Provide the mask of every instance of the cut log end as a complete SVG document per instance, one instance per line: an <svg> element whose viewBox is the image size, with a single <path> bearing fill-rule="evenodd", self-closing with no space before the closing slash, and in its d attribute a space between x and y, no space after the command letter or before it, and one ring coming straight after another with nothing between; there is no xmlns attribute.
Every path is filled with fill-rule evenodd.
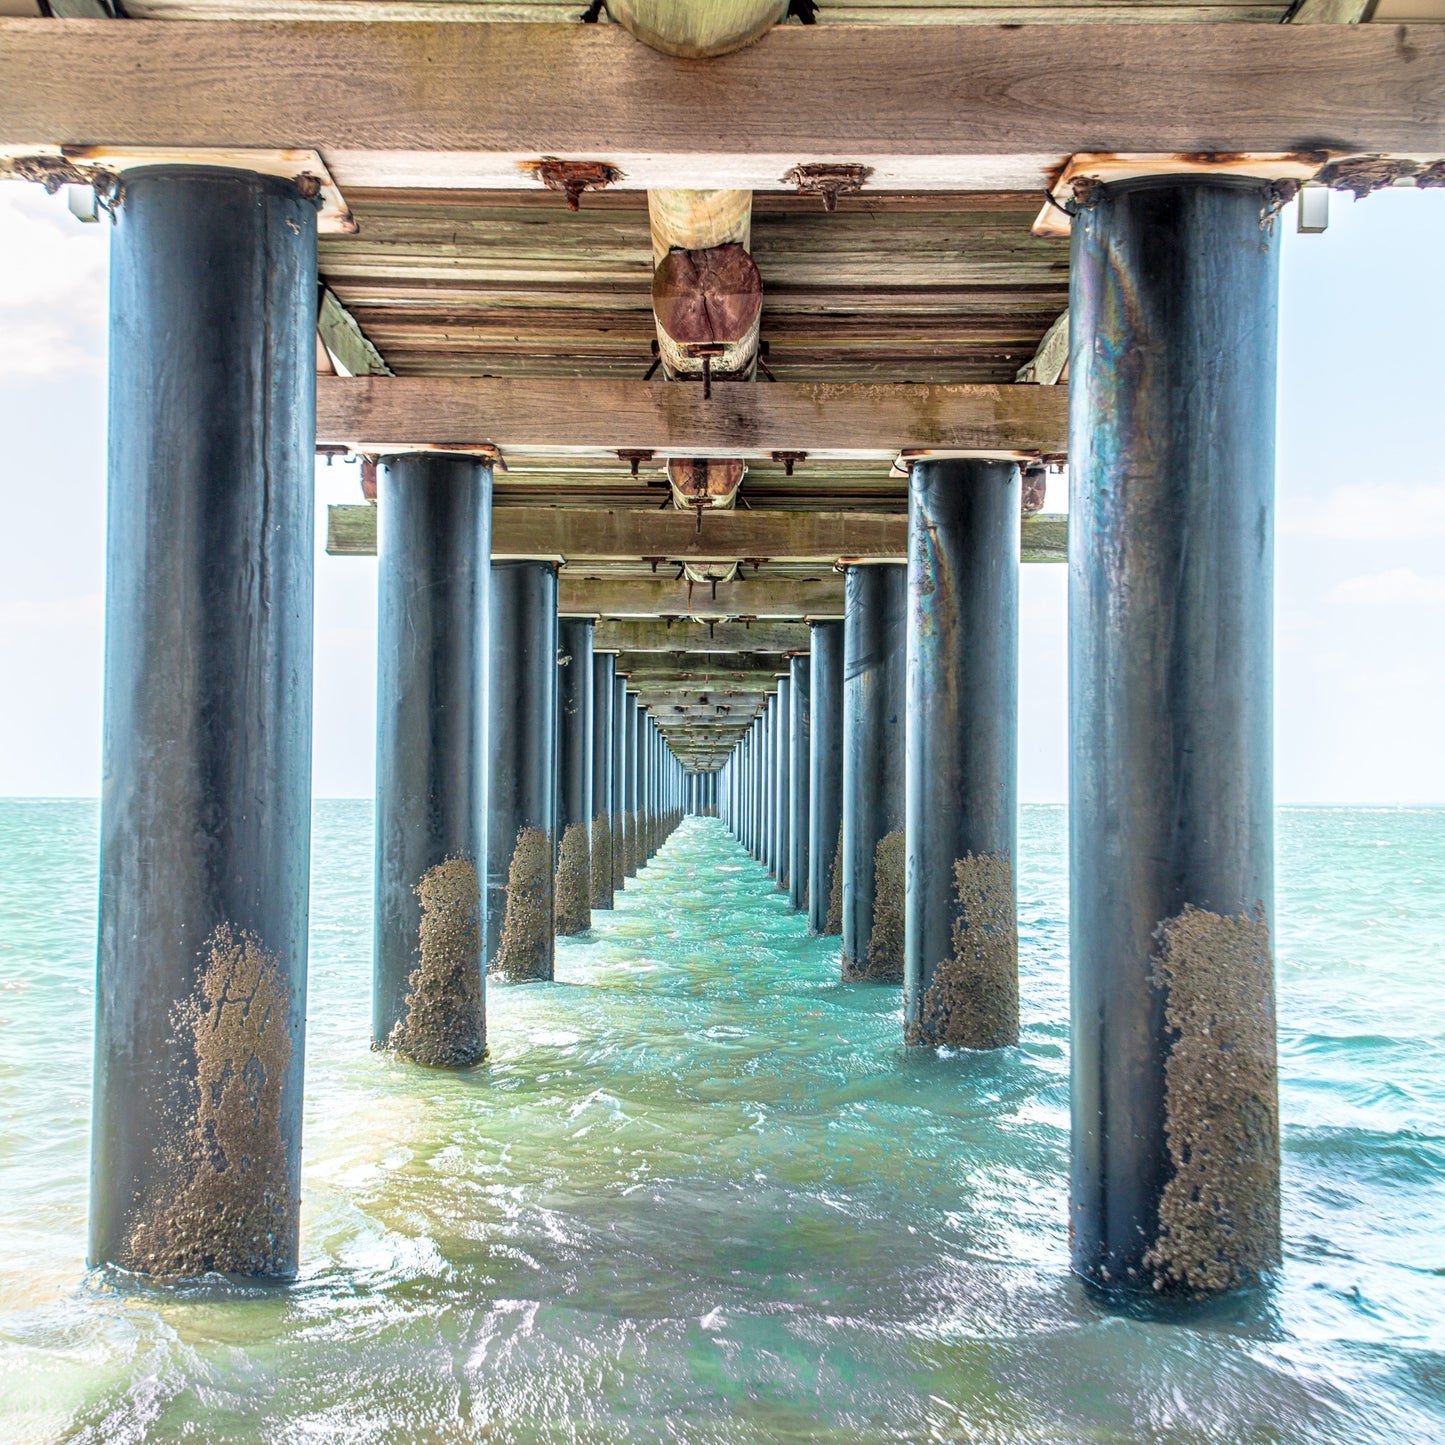
<svg viewBox="0 0 1445 1445"><path fill-rule="evenodd" d="M653 309L659 328L679 346L712 345L738 345L756 329L761 314L762 278L752 258L740 244L732 243L703 250L672 249L655 270L652 287Z"/></svg>

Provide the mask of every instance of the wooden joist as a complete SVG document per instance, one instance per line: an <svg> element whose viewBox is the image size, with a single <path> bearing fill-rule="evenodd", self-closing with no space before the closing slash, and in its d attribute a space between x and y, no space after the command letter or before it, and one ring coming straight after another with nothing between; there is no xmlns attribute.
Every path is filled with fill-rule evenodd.
<svg viewBox="0 0 1445 1445"><path fill-rule="evenodd" d="M747 582L720 583L713 587L668 580L615 579L569 576L565 571L560 579L558 610L564 615L621 618L693 617L701 619L754 617L798 620L843 617L843 576L807 580L750 578Z"/></svg>
<svg viewBox="0 0 1445 1445"><path fill-rule="evenodd" d="M506 506L493 511L492 549L496 556L560 557L575 562L634 562L648 559L713 561L746 559L831 563L845 559L906 559L908 518L903 514L826 511L703 510L702 516L654 508L576 508ZM366 503L329 507L327 550L332 555L375 555L377 544L377 511ZM1066 561L1066 518L1059 514L1040 514L1021 520L1023 562Z"/></svg>
<svg viewBox="0 0 1445 1445"><path fill-rule="evenodd" d="M1073 152L1283 152L1306 148L1445 156L1445 30L1432 26L1283 26L1057 25L929 27L780 27L753 46L702 65L657 54L610 25L208 23L0 20L0 147L41 143L247 148L316 147L341 185L517 186L524 165L546 155L604 160L621 169L626 187L785 189L792 165L834 156L871 167L870 185L895 189L973 190L1042 188L1051 169Z"/></svg>
<svg viewBox="0 0 1445 1445"><path fill-rule="evenodd" d="M810 630L804 623L773 621L740 621L699 624L688 621L628 620L600 620L594 631L594 649L600 651L613 651L621 654L670 653L680 650L697 654L727 654L753 651L806 652L810 646Z"/></svg>
<svg viewBox="0 0 1445 1445"><path fill-rule="evenodd" d="M355 319L328 288L323 287L318 314L318 333L333 362L343 369L341 374L350 376L367 375L390 375L390 370L371 341L364 335Z"/></svg>
<svg viewBox="0 0 1445 1445"><path fill-rule="evenodd" d="M666 652L629 652L616 655L616 667L639 684L655 677L694 679L701 683L761 678L770 679L788 673L790 652L740 651L728 654L670 651Z"/></svg>
<svg viewBox="0 0 1445 1445"><path fill-rule="evenodd" d="M1064 389L1026 385L942 386L896 384L718 383L707 400L700 385L652 381L424 377L317 378L317 437L319 444L400 451L410 445L495 445L505 456L534 454L615 457L619 449L651 452L657 457L769 457L775 452L805 452L810 458L891 460L901 449L965 450L1004 455L1063 455L1067 446L1067 396Z"/></svg>

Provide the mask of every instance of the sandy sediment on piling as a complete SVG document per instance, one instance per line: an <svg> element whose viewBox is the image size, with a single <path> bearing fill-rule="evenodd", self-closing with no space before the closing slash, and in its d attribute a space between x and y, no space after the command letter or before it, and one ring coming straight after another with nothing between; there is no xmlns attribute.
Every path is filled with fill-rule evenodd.
<svg viewBox="0 0 1445 1445"><path fill-rule="evenodd" d="M591 887L590 864L590 846L586 824L572 823L564 832L560 848L554 887L556 933L565 937L585 932L591 925L590 909Z"/></svg>
<svg viewBox="0 0 1445 1445"><path fill-rule="evenodd" d="M842 927L843 878L842 865L843 826L840 821L837 843L835 849L831 871L829 900L824 932L825 937L841 935Z"/></svg>
<svg viewBox="0 0 1445 1445"><path fill-rule="evenodd" d="M591 862L591 908L611 909L614 883L610 817L604 813L596 816L592 823Z"/></svg>
<svg viewBox="0 0 1445 1445"><path fill-rule="evenodd" d="M292 1052L289 987L275 959L250 932L222 925L207 939L195 994L176 1008L173 1018L179 1035L190 1039L195 1073L178 1083L180 1123L162 1150L154 1185L137 1213L128 1242L128 1259L116 1262L155 1277L193 1278L212 1272L257 1276L284 1274L294 1267L299 1216L282 1125L282 1095Z"/></svg>
<svg viewBox="0 0 1445 1445"><path fill-rule="evenodd" d="M888 983L901 982L903 975L905 886L905 839L902 831L894 831L885 835L876 845L873 910L873 924L869 941L866 965L855 974L856 978Z"/></svg>
<svg viewBox="0 0 1445 1445"><path fill-rule="evenodd" d="M519 831L509 869L506 906L498 951L491 970L513 979L541 978L550 980L553 973L552 845L549 831L527 826Z"/></svg>
<svg viewBox="0 0 1445 1445"><path fill-rule="evenodd" d="M910 1043L982 1050L1010 1047L1019 1041L1019 1012L1016 905L1011 860L1004 854L969 854L954 863L954 914L951 955L936 964L929 987L922 997L918 1018L909 1023L907 1036Z"/></svg>
<svg viewBox="0 0 1445 1445"><path fill-rule="evenodd" d="M1166 1139L1174 1172L1159 1201L1159 1234L1143 1259L1156 1274L1153 1287L1211 1293L1254 1284L1277 1268L1281 1258L1279 1130L1273 964L1262 905L1251 915L1229 917L1188 906L1158 928L1153 983L1166 993L1165 1020L1172 1041L1165 1068Z"/></svg>
<svg viewBox="0 0 1445 1445"><path fill-rule="evenodd" d="M405 1015L395 1023L386 1045L419 1064L436 1067L462 1067L476 1062L485 1054L485 1012L481 960L483 946L479 881L474 860L453 856L427 870L416 889L421 906L418 965L409 976Z"/></svg>

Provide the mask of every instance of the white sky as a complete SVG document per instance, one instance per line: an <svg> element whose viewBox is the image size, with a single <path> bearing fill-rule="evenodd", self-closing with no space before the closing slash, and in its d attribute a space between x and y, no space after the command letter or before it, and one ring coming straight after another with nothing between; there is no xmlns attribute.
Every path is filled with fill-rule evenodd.
<svg viewBox="0 0 1445 1445"><path fill-rule="evenodd" d="M1445 803L1445 465L1441 449L1445 412L1438 349L1445 327L1445 192L1383 192L1356 204L1336 194L1326 234L1298 237L1291 212L1285 219L1279 423L1276 714L1279 802ZM35 186L0 184L0 691L0 795L96 795L99 788L104 510L107 225L82 225ZM324 556L318 531L314 787L320 796L365 796L373 789L375 563ZM1021 797L1030 802L1063 801L1067 776L1065 568L1039 565L1023 568L1020 713ZM353 467L319 468L318 525L327 501L359 498Z"/></svg>

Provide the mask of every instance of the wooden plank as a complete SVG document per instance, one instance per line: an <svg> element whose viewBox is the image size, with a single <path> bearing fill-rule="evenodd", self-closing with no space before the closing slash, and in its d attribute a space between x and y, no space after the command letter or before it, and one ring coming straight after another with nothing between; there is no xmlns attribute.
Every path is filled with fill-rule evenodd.
<svg viewBox="0 0 1445 1445"><path fill-rule="evenodd" d="M782 189L791 164L839 154L873 168L872 184L894 189L1021 190L1043 186L1051 170L1072 152L1283 152L1322 146L1345 152L1445 155L1445 33L1437 27L1100 25L779 27L757 44L703 66L654 53L616 27L598 25L288 24L229 21L206 25L0 20L0 146L52 143L249 148L316 146L340 185L518 186L522 165L543 155L605 159L622 169L626 187ZM908 105L898 104L900 78L907 78Z"/></svg>
<svg viewBox="0 0 1445 1445"><path fill-rule="evenodd" d="M755 649L760 651L805 652L810 648L810 631L806 624L774 621L722 622L701 625L690 622L635 620L599 620L594 631L595 650L628 653L671 652L684 647L689 653L738 653Z"/></svg>
<svg viewBox="0 0 1445 1445"><path fill-rule="evenodd" d="M716 589L668 580L578 578L564 572L560 579L559 611L565 615L613 618L739 618L744 617L785 619L836 618L843 617L843 576L819 580L767 580L759 578L717 585Z"/></svg>
<svg viewBox="0 0 1445 1445"><path fill-rule="evenodd" d="M1167 23L1281 19L1285 3L1228 0L1185 0L1185 4L1156 0L992 0L940 4L932 0L911 4L869 2L839 4L821 0L817 23L879 26L1049 23L1054 24L1121 21ZM576 20L579 0L127 0L126 13L138 19L209 20L389 21L487 23L543 23Z"/></svg>
<svg viewBox="0 0 1445 1445"><path fill-rule="evenodd" d="M345 375L390 375L391 371L376 348L363 332L353 316L329 288L323 288L318 317L318 332L333 361L339 364Z"/></svg>
<svg viewBox="0 0 1445 1445"><path fill-rule="evenodd" d="M751 691L719 689L693 689L662 687L647 687L638 690L639 702L653 712L654 716L672 721L695 720L709 721L728 717L731 712L755 709L765 701L769 693L765 688Z"/></svg>
<svg viewBox="0 0 1445 1445"><path fill-rule="evenodd" d="M496 445L506 456L533 454L614 457L618 449L652 450L659 457L769 457L774 451L802 451L823 459L889 459L901 449L965 450L1004 454L1062 455L1067 449L1067 397L1064 389L1026 385L976 386L884 384L718 383L708 401L699 385L602 379L378 378L317 378L317 439L320 444L401 450L409 445Z"/></svg>
<svg viewBox="0 0 1445 1445"><path fill-rule="evenodd" d="M1069 334L1069 314L1066 309L1051 324L1041 340L1033 358L1020 369L1016 377L1017 382L1045 385L1057 385L1063 376L1068 362Z"/></svg>
<svg viewBox="0 0 1445 1445"><path fill-rule="evenodd" d="M825 511L709 511L698 517L672 509L523 507L507 506L494 509L492 539L494 555L560 557L576 562L638 561L649 558L713 560L750 559L831 563L844 558L905 559L907 554L907 516L902 514ZM366 503L332 505L328 512L327 553L339 556L376 555L376 507ZM1066 518L1059 514L1039 514L1021 520L1021 561L1066 561Z"/></svg>
<svg viewBox="0 0 1445 1445"><path fill-rule="evenodd" d="M1376 0L1296 0L1287 13L1286 19L1293 24L1357 24L1367 20Z"/></svg>
<svg viewBox="0 0 1445 1445"><path fill-rule="evenodd" d="M638 679L661 676L705 682L716 680L737 680L744 677L770 678L787 673L792 650L775 652L742 651L726 654L674 651L662 652L630 652L617 654L616 669Z"/></svg>

